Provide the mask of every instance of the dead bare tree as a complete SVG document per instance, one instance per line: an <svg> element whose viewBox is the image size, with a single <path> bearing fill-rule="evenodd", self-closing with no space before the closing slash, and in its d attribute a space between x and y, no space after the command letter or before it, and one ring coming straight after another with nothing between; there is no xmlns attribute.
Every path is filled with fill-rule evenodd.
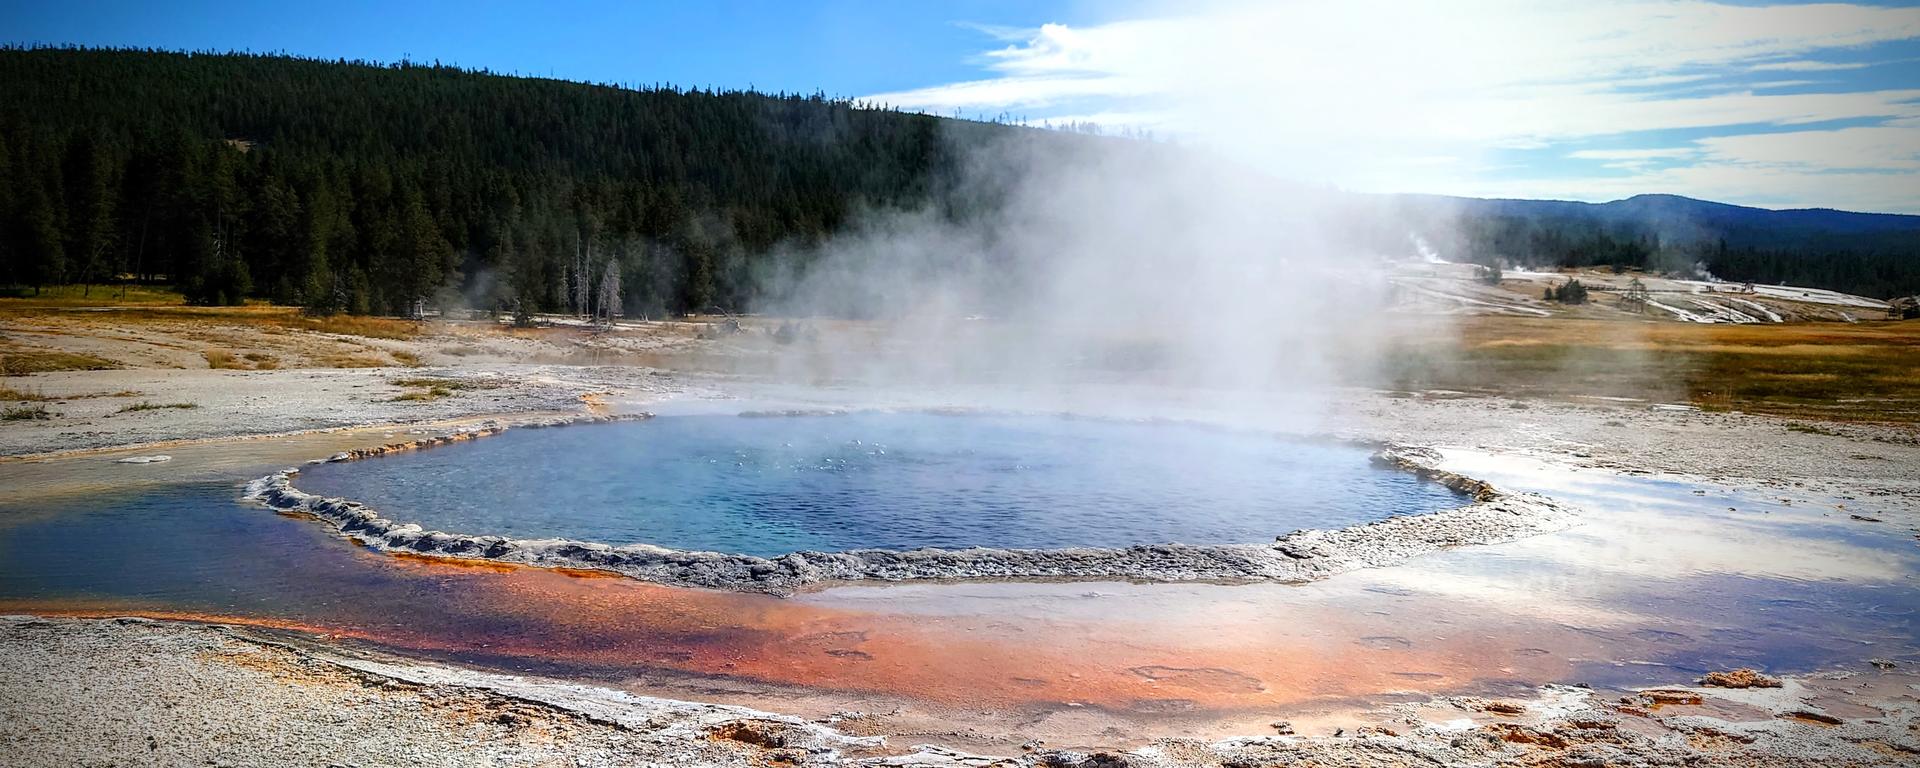
<svg viewBox="0 0 1920 768"><path fill-rule="evenodd" d="M1650 293L1647 286L1636 276L1630 282L1627 289L1620 302L1621 308L1642 313L1646 313L1650 297Z"/></svg>
<svg viewBox="0 0 1920 768"><path fill-rule="evenodd" d="M590 284L589 264L591 255L590 248L583 237L576 241L576 252L572 269L572 305L576 317L584 317L589 312Z"/></svg>
<svg viewBox="0 0 1920 768"><path fill-rule="evenodd" d="M599 285L599 296L596 320L604 325L611 326L620 308L621 301L620 268L618 258L611 258L606 262Z"/></svg>

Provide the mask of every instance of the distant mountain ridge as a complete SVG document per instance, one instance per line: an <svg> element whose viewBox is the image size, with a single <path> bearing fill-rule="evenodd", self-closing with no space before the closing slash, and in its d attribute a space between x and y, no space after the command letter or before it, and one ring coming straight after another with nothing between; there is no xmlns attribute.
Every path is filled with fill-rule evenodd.
<svg viewBox="0 0 1920 768"><path fill-rule="evenodd" d="M1724 203L1668 194L1643 194L1600 204L1574 201L1462 197L1435 195L1400 195L1405 200L1435 202L1454 207L1465 214L1583 218L1595 221L1659 225L1685 223L1710 227L1768 227L1803 232L1850 234L1909 231L1920 232L1920 215L1844 211L1830 208L1769 209Z"/></svg>
<svg viewBox="0 0 1920 768"><path fill-rule="evenodd" d="M1603 203L1550 200L1489 199L1426 195L1382 195L1387 220L1419 234L1454 259L1492 265L1628 268L1678 274L1712 275L1729 280L1802 285L1882 298L1920 294L1920 215L1854 212L1823 208L1772 210L1663 194L1645 194Z"/></svg>

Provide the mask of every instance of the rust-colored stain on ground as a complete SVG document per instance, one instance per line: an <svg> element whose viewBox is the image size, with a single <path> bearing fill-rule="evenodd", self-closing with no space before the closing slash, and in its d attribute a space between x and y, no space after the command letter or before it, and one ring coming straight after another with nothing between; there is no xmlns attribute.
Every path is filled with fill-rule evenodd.
<svg viewBox="0 0 1920 768"><path fill-rule="evenodd" d="M324 634L457 657L462 654L635 675L658 671L739 679L774 685L905 697L944 705L1000 708L1071 703L1135 712L1198 712L1270 708L1311 701L1373 697L1386 692L1443 692L1484 679L1547 680L1563 672L1562 654L1515 653L1516 643L1499 631L1459 631L1435 642L1382 635L1396 620L1295 603L1283 615L1254 610L1202 612L1212 617L1197 625L1184 607L1178 616L1157 616L1137 605L1116 604L1114 612L1017 619L969 611L911 613L646 584L597 572L563 572L494 563L365 554L434 588L401 610L389 603L322 619L234 617L113 605L0 604L0 610L77 615L138 615L247 625Z"/></svg>
<svg viewBox="0 0 1920 768"><path fill-rule="evenodd" d="M22 614L53 618L120 618L125 617L225 625L307 633L321 636L371 638L342 633L330 628L296 622L256 617L234 616L191 611L141 609L103 602L67 601L54 605L34 601L0 600L0 614Z"/></svg>
<svg viewBox="0 0 1920 768"><path fill-rule="evenodd" d="M497 573L510 573L528 568L524 566L481 559L465 558L452 558L418 554L407 552L390 552L385 554L396 561L456 569L467 569ZM305 520L312 520L311 516L301 512L282 512L279 514Z"/></svg>

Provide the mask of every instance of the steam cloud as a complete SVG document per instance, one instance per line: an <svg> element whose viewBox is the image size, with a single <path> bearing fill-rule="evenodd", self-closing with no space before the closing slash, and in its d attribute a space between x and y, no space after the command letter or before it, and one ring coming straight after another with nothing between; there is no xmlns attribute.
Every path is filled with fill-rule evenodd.
<svg viewBox="0 0 1920 768"><path fill-rule="evenodd" d="M1381 154L1425 153L1425 146L1397 145L1409 131L1332 136L1303 129L1386 123L1377 110L1435 76L1482 82L1439 61L1408 53L1395 62L1300 61L1301 51L1276 51L1267 36L1308 13L1232 1L1181 9L1185 21L1103 27L1102 46L1082 45L1059 28L995 56L1005 85L1043 76L1096 75L1142 85L1132 104L1186 128L1177 144L1031 134L984 143L956 130L951 148L967 158L954 197L988 203L957 217L944 209L867 216L851 231L816 248L792 253L762 313L785 316L870 316L884 321L853 334L822 334L817 344L798 344L781 361L789 378L807 381L854 379L882 386L972 388L1038 403L1084 407L1089 398L1123 391L1193 399L1281 418L1307 430L1326 423L1330 390L1347 384L1376 384L1392 350L1412 339L1453 341L1445 314L1392 312L1402 301L1389 277L1395 263L1435 264L1460 241L1456 217L1431 209L1413 216L1391 203L1322 186L1324 179L1370 178ZM1189 26L1214 42L1196 57L1153 54ZM1124 62L1075 58L1116 51L1127 51Z"/></svg>
<svg viewBox="0 0 1920 768"><path fill-rule="evenodd" d="M1250 407L1257 403L1302 417L1319 413L1325 391L1366 368L1394 323L1382 310L1392 295L1381 253L1365 250L1367 220L1342 197L1290 185L1200 150L1116 139L1078 140L1036 133L969 148L957 198L994 200L982 215L954 217L937 210L866 217L862 225L814 250L788 254L794 271L776 278L775 299L760 310L779 316L868 316L880 321L862 332L822 335L816 345L798 345L783 361L788 376L802 380L853 379L885 387L974 387L1039 403L1082 404L1097 393L1206 390L1211 398L1233 397ZM1403 231L1394 257L1415 257Z"/></svg>

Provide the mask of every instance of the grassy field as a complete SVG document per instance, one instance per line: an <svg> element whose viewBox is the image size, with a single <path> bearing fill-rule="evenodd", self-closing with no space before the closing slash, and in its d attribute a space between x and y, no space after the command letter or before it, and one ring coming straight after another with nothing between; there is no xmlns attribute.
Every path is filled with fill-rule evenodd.
<svg viewBox="0 0 1920 768"><path fill-rule="evenodd" d="M255 302L240 306L199 307L187 305L182 295L165 287L151 286L96 286L88 290L82 286L54 286L45 288L37 295L26 289L0 289L0 317L57 312L84 312L104 309L102 316L131 322L204 321L398 340L414 338L421 334L425 323L392 318L339 315L320 317L306 316L300 308Z"/></svg>
<svg viewBox="0 0 1920 768"><path fill-rule="evenodd" d="M499 387L497 383L435 377L409 377L390 380L391 384L409 390L393 398L394 401L430 401L452 396L459 391L477 389L493 389Z"/></svg>
<svg viewBox="0 0 1920 768"><path fill-rule="evenodd" d="M96 286L89 292L77 286L50 287L37 294L19 289L0 289L0 325L15 321L42 334L42 340L0 341L0 375L18 375L65 370L86 370L123 367L119 362L100 356L117 344L145 344L197 354L210 369L269 370L287 366L286 353L293 353L299 366L353 368L421 365L417 353L403 349L378 349L365 343L367 339L407 341L426 334L426 323L392 318L340 316L310 317L298 308L259 303L227 307L189 306L179 294L157 287L135 286L123 292L118 287ZM70 351L43 340L47 331L94 338L94 344ZM176 358L172 365L192 365ZM325 334L323 339L301 334Z"/></svg>
<svg viewBox="0 0 1920 768"><path fill-rule="evenodd" d="M70 370L105 370L121 367L114 362L92 355L18 345L0 339L0 376L18 376L36 373Z"/></svg>
<svg viewBox="0 0 1920 768"><path fill-rule="evenodd" d="M1615 319L1485 317L1411 318L1393 338L1382 360L1355 361L1357 381L1400 390L1443 390L1560 399L1623 398L1816 419L1920 424L1920 321L1719 325ZM307 365L342 368L421 364L417 351L373 349L352 339L415 340L430 334L428 323L390 318L344 316L308 317L295 308L258 304L235 307L187 307L177 293L149 287L63 286L27 296L0 294L0 323L8 318L56 313L96 324L152 324L187 328L201 323L252 328L311 359ZM115 362L86 354L0 341L0 375L118 367ZM261 350L215 348L203 352L208 367L261 370L282 366L281 358ZM461 332L535 337L563 345L586 332L576 329L512 329L498 327ZM454 387L423 380L405 382L405 399L431 399L452 395ZM329 335L327 339L290 337L303 332Z"/></svg>
<svg viewBox="0 0 1920 768"><path fill-rule="evenodd" d="M183 295L165 286L127 285L96 285L47 286L38 290L20 287L0 288L0 300L9 306L50 308L55 307L103 306L181 306L186 303Z"/></svg>
<svg viewBox="0 0 1920 768"><path fill-rule="evenodd" d="M1920 321L1736 325L1545 318L1476 317L1459 319L1452 327L1425 338L1403 340L1392 352L1381 383L1401 389L1442 389L1543 397L1620 397L1695 404L1704 408L1833 420L1920 423Z"/></svg>
<svg viewBox="0 0 1920 768"><path fill-rule="evenodd" d="M131 323L202 322L326 333L396 340L414 339L423 332L425 323L391 318L349 316L343 315L316 317L304 315L299 308L268 305L252 305L237 307L200 307L177 305L108 303L100 305L112 309L85 313L91 317ZM75 305L64 307L57 305L22 303L27 300L0 299L0 317L63 311L80 312Z"/></svg>

